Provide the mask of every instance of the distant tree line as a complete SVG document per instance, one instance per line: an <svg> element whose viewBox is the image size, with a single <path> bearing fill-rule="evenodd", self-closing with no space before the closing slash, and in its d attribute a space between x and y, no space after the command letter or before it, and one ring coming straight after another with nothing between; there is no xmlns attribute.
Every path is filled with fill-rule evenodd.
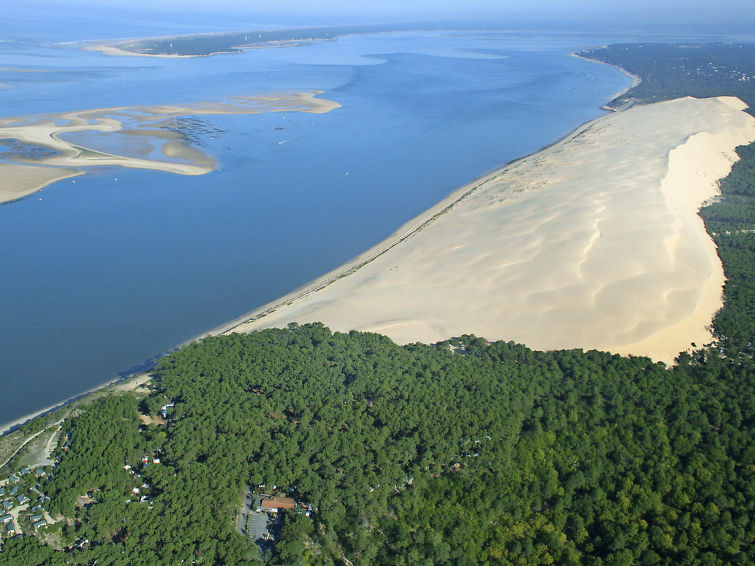
<svg viewBox="0 0 755 566"><path fill-rule="evenodd" d="M635 44L617 44L601 48L582 51L579 55L602 62L617 65L641 79L638 85L611 101L608 105L619 108L631 99L641 103L648 103L688 96L700 98L716 96L736 96L755 108L755 43L668 44L664 43L639 43Z"/></svg>

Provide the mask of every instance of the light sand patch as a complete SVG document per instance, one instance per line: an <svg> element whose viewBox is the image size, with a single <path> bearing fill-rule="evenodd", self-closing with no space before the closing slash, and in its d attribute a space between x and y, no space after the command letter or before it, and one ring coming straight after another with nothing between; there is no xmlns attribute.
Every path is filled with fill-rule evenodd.
<svg viewBox="0 0 755 566"><path fill-rule="evenodd" d="M4 164L0 161L0 170L5 179L11 178L12 182L0 181L0 203L13 201L24 197L37 191L54 182L83 174L83 172L70 168L39 167L11 164Z"/></svg>
<svg viewBox="0 0 755 566"><path fill-rule="evenodd" d="M741 110L741 102L729 98L701 99L686 98L636 108L594 120L554 146L505 167L465 187L402 228L390 238L342 268L218 331L244 331L319 320L338 332L354 329L385 333L399 343L434 342L469 332L490 339L516 340L536 349L583 348L649 356L668 363L694 342L699 346L712 340L708 326L722 303L722 265L697 213L702 203L717 192L716 180L726 175L736 158L734 147L755 140L755 119Z"/></svg>
<svg viewBox="0 0 755 566"><path fill-rule="evenodd" d="M203 153L179 141L169 141L162 146L162 152L167 158L187 160L196 163L205 163L210 167L214 166L214 162L207 156Z"/></svg>
<svg viewBox="0 0 755 566"><path fill-rule="evenodd" d="M162 118L173 116L213 114L251 114L269 112L298 111L312 113L325 113L342 106L338 102L316 97L323 92L315 90L302 92L282 92L265 95L234 97L223 103L200 103L179 106L173 105L162 106L158 105L140 107L139 110L144 113L153 114ZM145 116L147 120L152 119Z"/></svg>
<svg viewBox="0 0 755 566"><path fill-rule="evenodd" d="M130 51L118 47L118 46L111 44L94 44L83 47L83 50L100 52L106 55L115 56L142 56L168 58L183 58L196 57L193 55L165 54L154 54Z"/></svg>
<svg viewBox="0 0 755 566"><path fill-rule="evenodd" d="M117 383L112 386L112 391L123 392L131 392L145 390L146 385L150 382L152 375L144 373L146 374L141 374L130 379Z"/></svg>
<svg viewBox="0 0 755 566"><path fill-rule="evenodd" d="M231 98L222 102L185 105L129 107L93 109L54 114L25 117L7 117L0 119L0 140L12 140L29 149L25 155L23 150L3 155L5 159L0 161L0 203L18 199L34 192L60 179L84 173L87 167L100 166L115 166L162 171L185 175L203 175L213 170L217 165L211 157L180 141L181 134L161 128L169 118L193 115L247 114L293 111L313 113L323 113L341 107L337 102L316 98L320 91L286 92L274 94ZM65 134L92 131L123 136L126 145L144 148L159 147L166 160L147 159L117 154L78 144L64 139ZM47 150L42 152L33 152L34 148ZM151 145L145 146L145 138Z"/></svg>
<svg viewBox="0 0 755 566"><path fill-rule="evenodd" d="M50 406L31 414L22 417L14 421L5 423L0 422L0 436L7 433L16 427L20 426L37 417L47 414L64 406L72 404L81 399L93 399L92 394L99 392L108 388L114 392L131 392L149 394L149 383L152 378L152 374L143 373L124 380L119 379L104 384L55 405ZM73 406L56 424L58 424L71 415L71 410L76 410ZM0 485L2 485L2 480L0 480Z"/></svg>

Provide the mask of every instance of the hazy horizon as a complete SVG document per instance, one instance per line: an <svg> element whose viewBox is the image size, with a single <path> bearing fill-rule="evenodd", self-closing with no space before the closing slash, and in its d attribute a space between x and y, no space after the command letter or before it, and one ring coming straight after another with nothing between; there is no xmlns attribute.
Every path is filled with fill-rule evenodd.
<svg viewBox="0 0 755 566"><path fill-rule="evenodd" d="M95 0L32 0L23 5L7 6L4 23L0 23L0 36L12 36L15 31L14 19L39 23L40 33L47 29L62 37L66 29L55 29L56 15L63 12L68 16L80 16L83 27L95 20L99 24L92 29L92 36L117 33L120 26L130 30L142 28L147 35L154 29L169 27L176 33L187 33L254 29L258 27L288 27L353 24L431 22L459 22L509 27L544 28L663 30L691 29L702 33L752 36L752 30L755 25L755 3L747 4L740 0L725 0L714 5L700 0L691 0L687 2L639 0L634 2L622 0L608 4L594 0L583 0L576 3L563 0L514 0L503 3L495 0L470 0L462 4L445 0L414 0L407 2L388 0L375 4L342 0L325 0L315 4L298 0L283 0L273 3L267 1L219 0L212 2L165 0L159 3L137 0L127 3L120 1L112 2L105 8Z"/></svg>

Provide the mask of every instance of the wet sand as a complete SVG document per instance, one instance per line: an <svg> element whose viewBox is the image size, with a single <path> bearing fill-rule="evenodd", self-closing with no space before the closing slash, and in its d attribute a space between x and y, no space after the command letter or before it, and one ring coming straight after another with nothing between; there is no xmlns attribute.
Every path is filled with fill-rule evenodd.
<svg viewBox="0 0 755 566"><path fill-rule="evenodd" d="M221 102L184 105L147 106L97 109L32 116L0 118L0 139L15 144L17 148L3 153L0 162L0 203L13 201L33 193L57 181L85 173L87 167L112 166L156 170L185 175L203 175L215 169L216 163L211 157L193 147L178 133L164 127L169 119L182 116L197 115L245 114L294 111L314 113L324 113L339 107L339 103L315 97L320 91L282 93L232 98ZM122 137L122 146L137 145L144 148L139 153L149 153L151 149L159 149L164 159L148 159L132 155L117 154L68 141L65 136L79 132L97 132Z"/></svg>

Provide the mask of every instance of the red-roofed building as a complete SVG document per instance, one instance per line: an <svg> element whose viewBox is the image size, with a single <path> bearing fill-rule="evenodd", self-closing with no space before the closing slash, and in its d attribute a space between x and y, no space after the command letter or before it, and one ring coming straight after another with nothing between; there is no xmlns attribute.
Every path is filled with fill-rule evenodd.
<svg viewBox="0 0 755 566"><path fill-rule="evenodd" d="M261 500L260 509L264 511L276 513L280 510L291 509L296 509L296 503L292 498L276 497L266 497Z"/></svg>

